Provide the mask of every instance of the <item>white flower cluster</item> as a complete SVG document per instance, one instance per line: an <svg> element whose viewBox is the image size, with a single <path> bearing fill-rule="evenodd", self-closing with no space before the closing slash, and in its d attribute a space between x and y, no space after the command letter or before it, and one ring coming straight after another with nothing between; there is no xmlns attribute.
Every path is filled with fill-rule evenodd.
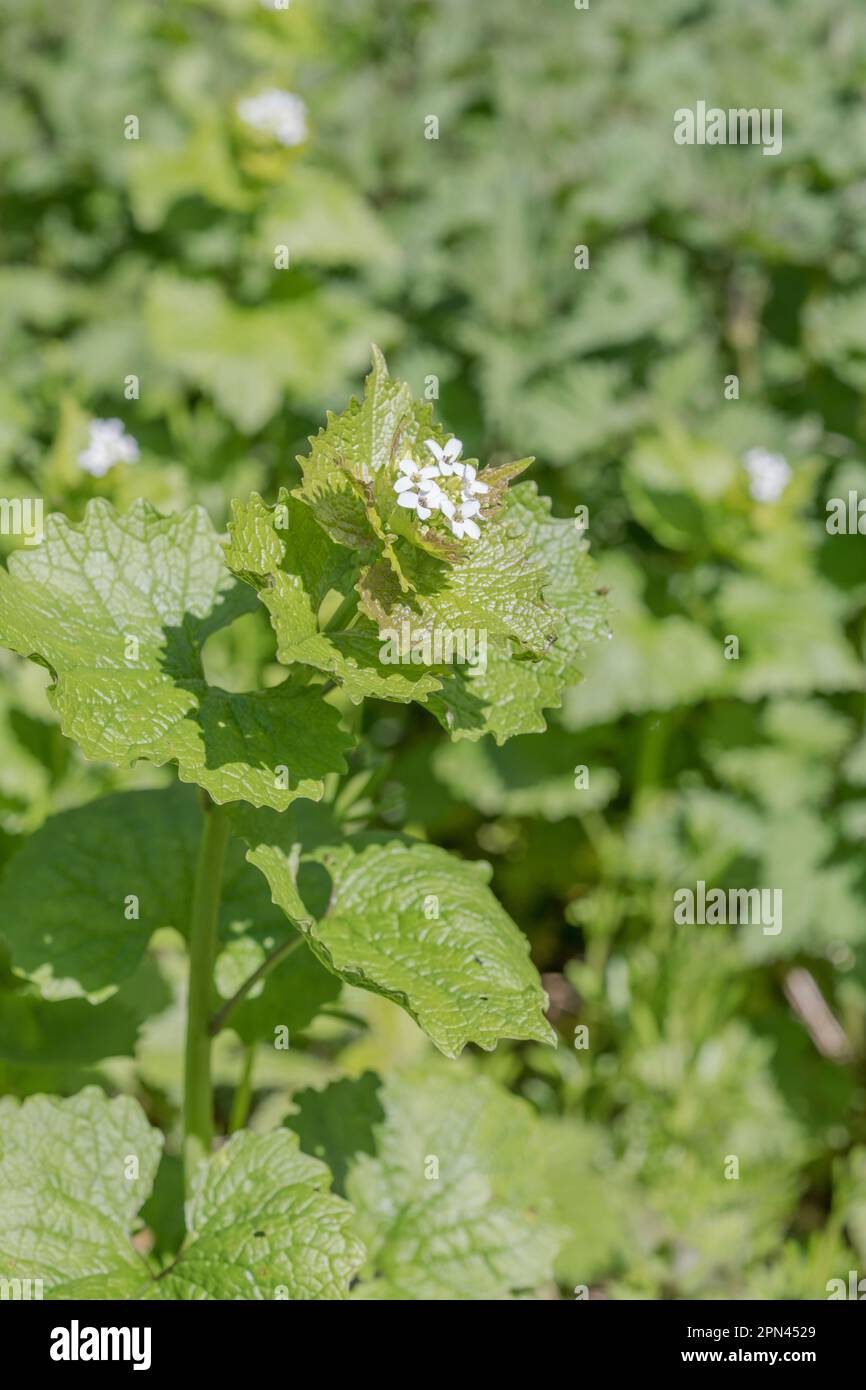
<svg viewBox="0 0 866 1390"><path fill-rule="evenodd" d="M139 447L137 441L125 431L123 423L119 418L91 419L89 426L89 438L87 447L78 454L78 464L86 472L95 477L103 477L114 464L122 462L130 464L137 462L139 455Z"/></svg>
<svg viewBox="0 0 866 1390"><path fill-rule="evenodd" d="M769 503L777 501L784 491L791 477L791 469L783 455L771 453L762 447L756 447L747 451L743 460L744 466L749 476L749 494L757 501Z"/></svg>
<svg viewBox="0 0 866 1390"><path fill-rule="evenodd" d="M289 147L302 143L307 138L307 109L303 99L292 93L272 87L255 96L243 99L237 103L237 112L241 120L259 132L274 137L280 144Z"/></svg>
<svg viewBox="0 0 866 1390"><path fill-rule="evenodd" d="M421 467L410 457L403 459L399 465L400 476L394 484L399 506L416 511L420 520L427 520L436 510L445 516L455 537L478 539L481 504L478 497L490 491L487 484L477 481L474 465L460 461L462 442L453 437L442 447L432 439L424 442L436 462ZM454 477L459 485L446 490L442 481Z"/></svg>

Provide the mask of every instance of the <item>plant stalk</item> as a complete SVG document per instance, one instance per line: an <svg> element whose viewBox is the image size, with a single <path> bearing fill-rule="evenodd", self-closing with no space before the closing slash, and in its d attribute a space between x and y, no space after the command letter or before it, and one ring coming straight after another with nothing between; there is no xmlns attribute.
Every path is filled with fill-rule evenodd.
<svg viewBox="0 0 866 1390"><path fill-rule="evenodd" d="M204 808L203 827L196 866L189 937L189 972L184 1093L184 1170L187 1195L197 1164L210 1154L213 1138L213 1104L211 1074L211 1038L208 1029L224 858L230 831L227 815L207 798Z"/></svg>
<svg viewBox="0 0 866 1390"><path fill-rule="evenodd" d="M233 1134L243 1128L246 1123L249 1112L252 1096L252 1079L256 1048L255 1043L246 1045L241 1072L234 1094L228 1126L228 1134Z"/></svg>

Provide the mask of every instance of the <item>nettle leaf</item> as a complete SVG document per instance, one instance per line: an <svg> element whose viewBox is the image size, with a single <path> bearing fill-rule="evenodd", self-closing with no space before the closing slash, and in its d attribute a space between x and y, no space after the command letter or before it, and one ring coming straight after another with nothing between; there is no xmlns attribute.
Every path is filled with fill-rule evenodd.
<svg viewBox="0 0 866 1390"><path fill-rule="evenodd" d="M542 555L532 553L521 532L502 524L483 529L478 540L468 545L461 563L450 565L424 553L401 550L404 570L410 575L415 593L403 593L397 577L387 561L379 562L364 572L359 586L362 610L377 622L379 629L401 634L405 623L416 641L425 637L444 646L448 633L482 631L495 638L513 639L537 657L544 653L555 638L554 615L540 596L545 576Z"/></svg>
<svg viewBox="0 0 866 1390"><path fill-rule="evenodd" d="M434 437L431 405L415 403L409 385L389 376L385 360L378 348L373 349L373 369L367 378L362 400L353 397L345 411L338 416L328 413L326 424L312 440L310 456L299 459L304 476L299 494L312 509L319 523L337 543L359 550L369 558L382 553L386 533L384 527L396 498L392 487L399 459L414 448L421 450L424 438Z"/></svg>
<svg viewBox="0 0 866 1390"><path fill-rule="evenodd" d="M488 1078L425 1066L383 1079L374 1102L385 1115L380 1121L371 1111L368 1079L330 1086L318 1097L316 1125L310 1124L309 1103L286 1123L301 1134L302 1142L323 1143L323 1134L348 1139L346 1191L357 1212L355 1226L369 1254L355 1296L370 1299L505 1299L521 1291L531 1291L552 1277L552 1263L563 1238L538 1187L538 1173L543 1171L544 1141L538 1121L527 1103L509 1095ZM334 1110L348 1105L358 1123L346 1130ZM346 1092L352 1087L365 1090L354 1107Z"/></svg>
<svg viewBox="0 0 866 1390"><path fill-rule="evenodd" d="M445 1055L455 1057L469 1041L490 1051L504 1037L555 1042L555 1035L544 1017L546 997L530 960L528 942L488 888L491 869L486 863L461 861L435 845L368 834L340 840L314 814L303 827L296 817L238 811L233 820L250 847L247 858L266 876L275 900L304 933L309 945L326 966L348 982L390 998L405 1009Z"/></svg>
<svg viewBox="0 0 866 1390"><path fill-rule="evenodd" d="M273 507L254 494L246 504L235 503L226 556L230 569L258 591L276 634L280 662L309 664L343 684L353 702L370 697L425 703L454 738L476 739L489 732L501 743L513 735L545 730L544 709L560 705L563 685L580 680L582 648L605 631L604 609L587 546L571 520L557 520L532 484L508 487L532 460L499 463L476 474L473 462L460 460L460 441L448 440L432 423L430 405L414 402L408 386L390 377L381 354L374 348L374 363L362 400L354 399L341 416L330 416L303 465L304 481L293 495L284 489ZM424 466L436 473L440 502L421 510L399 505L419 482ZM477 509L473 535L456 535L449 529L467 497ZM331 591L341 596L336 631L322 620Z"/></svg>
<svg viewBox="0 0 866 1390"><path fill-rule="evenodd" d="M435 463L431 443L440 450L449 440L446 433L433 423L431 403L415 401L407 384L389 376L381 351L373 347L373 367L366 380L363 399L353 398L345 411L337 417L329 413L326 426L311 441L311 454L300 460L304 480L297 494L312 507L319 522L338 543L355 549L367 564L381 556L393 573L403 592L415 589L418 580L405 569L415 551L426 552L446 562L458 564L468 549L436 511L426 518L400 505L395 484L401 476L400 465L408 458L419 468ZM530 465L530 458L485 469L477 480L484 485L480 501L485 519L497 513L509 480ZM478 460L461 460L461 466L471 464L474 470ZM449 441L460 455L459 441Z"/></svg>
<svg viewBox="0 0 866 1390"><path fill-rule="evenodd" d="M255 493L246 504L234 501L226 557L230 570L255 588L269 615L277 640L277 660L288 665L296 662L311 666L339 680L355 704L367 696L406 702L440 688L441 682L432 672L387 664L382 658L383 644L375 624L357 615L336 631L321 626L320 606L333 590L350 594L361 573L357 554L337 545L319 524L311 507L281 488L278 503L270 507Z"/></svg>
<svg viewBox="0 0 866 1390"><path fill-rule="evenodd" d="M120 515L104 500L95 500L78 526L57 515L47 519L42 545L10 556L8 572L0 571L0 641L48 667L54 680L49 693L65 734L77 740L87 756L127 767L142 758L160 765L176 762L180 781L198 783L218 803L241 799L283 810L298 796L321 797L326 773L346 770L343 755L352 740L338 728L339 715L314 692L283 686L259 692L233 694L206 684L200 655L206 638L251 608L252 596L227 573L217 538L205 511L197 506L180 515L163 517L144 501Z"/></svg>
<svg viewBox="0 0 866 1390"><path fill-rule="evenodd" d="M22 1103L0 1100L0 1181L5 1196L0 1216L0 1277L43 1279L45 1296L54 1299L337 1299L347 1297L350 1280L363 1259L363 1247L346 1229L353 1215L347 1203L327 1191L331 1176L322 1163L299 1152L296 1136L283 1131L265 1136L239 1133L199 1168L186 1210L187 1240L174 1264L157 1274L134 1249L130 1237L153 1186L162 1140L135 1101L127 1098L107 1099L97 1088L88 1088L66 1100L37 1096Z"/></svg>
<svg viewBox="0 0 866 1390"><path fill-rule="evenodd" d="M581 659L587 647L609 633L607 606L600 591L595 563L590 556L587 542L576 527L574 518L556 518L551 515L551 500L539 495L534 482L524 482L509 492L506 515L509 527L514 526L531 550L541 555L545 572L543 599L555 612L555 639L544 655L544 661L562 682L572 684L582 679Z"/></svg>

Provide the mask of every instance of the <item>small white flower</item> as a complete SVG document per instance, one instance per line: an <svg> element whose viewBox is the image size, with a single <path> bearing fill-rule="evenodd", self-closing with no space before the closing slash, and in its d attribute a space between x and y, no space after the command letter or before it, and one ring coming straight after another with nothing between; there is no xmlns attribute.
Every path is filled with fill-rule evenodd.
<svg viewBox="0 0 866 1390"><path fill-rule="evenodd" d="M463 491L464 495L481 495L487 493L489 489L488 485L476 480L476 471L473 465L465 463L463 475Z"/></svg>
<svg viewBox="0 0 866 1390"><path fill-rule="evenodd" d="M416 511L420 519L428 519L433 510L424 505L424 499L417 493L406 491L402 491L398 497L398 505Z"/></svg>
<svg viewBox="0 0 866 1390"><path fill-rule="evenodd" d="M782 454L774 454L761 447L756 447L747 451L742 461L749 476L749 492L752 498L758 501L767 503L776 502L785 490L792 475L790 467Z"/></svg>
<svg viewBox="0 0 866 1390"><path fill-rule="evenodd" d="M465 504L461 507L457 518L451 524L451 528L453 533L456 538L461 539L465 536L476 540L480 538L480 529L475 521L465 515L464 509Z"/></svg>
<svg viewBox="0 0 866 1390"><path fill-rule="evenodd" d="M95 477L103 477L113 465L121 462L132 464L139 459L139 447L136 440L125 432L123 422L118 418L102 419L95 418L90 421L88 446L78 454L78 464L86 472Z"/></svg>
<svg viewBox="0 0 866 1390"><path fill-rule="evenodd" d="M448 518L454 517L456 507L448 495L432 480L427 482L422 482L420 490L424 503L432 509L439 511Z"/></svg>
<svg viewBox="0 0 866 1390"><path fill-rule="evenodd" d="M452 437L444 446L440 446L435 440L430 439L425 442L426 446L434 456L442 476L449 476L453 473L462 472L463 465L456 465L456 461L462 451L462 441Z"/></svg>
<svg viewBox="0 0 866 1390"><path fill-rule="evenodd" d="M237 104L237 112L241 120L259 132L274 137L282 146L291 147L301 144L307 138L307 109L303 99L292 93L276 88L270 88L253 97L242 99Z"/></svg>

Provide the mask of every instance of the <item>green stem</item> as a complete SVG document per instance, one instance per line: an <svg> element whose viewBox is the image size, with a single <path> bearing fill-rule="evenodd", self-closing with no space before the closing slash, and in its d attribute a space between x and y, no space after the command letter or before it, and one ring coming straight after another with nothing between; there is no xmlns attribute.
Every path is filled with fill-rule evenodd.
<svg viewBox="0 0 866 1390"><path fill-rule="evenodd" d="M244 1053L244 1060L240 1077L234 1093L228 1127L228 1133L233 1134L244 1127L246 1122L252 1096L252 1077L256 1048L255 1042L246 1045Z"/></svg>
<svg viewBox="0 0 866 1390"><path fill-rule="evenodd" d="M189 938L189 974L185 1060L184 1111L184 1161L187 1192L198 1161L210 1154L213 1137L213 1105L211 1075L211 1040L208 1027L217 939L217 930L224 856L230 832L229 822L224 813L208 799L205 804L202 836L196 865Z"/></svg>

